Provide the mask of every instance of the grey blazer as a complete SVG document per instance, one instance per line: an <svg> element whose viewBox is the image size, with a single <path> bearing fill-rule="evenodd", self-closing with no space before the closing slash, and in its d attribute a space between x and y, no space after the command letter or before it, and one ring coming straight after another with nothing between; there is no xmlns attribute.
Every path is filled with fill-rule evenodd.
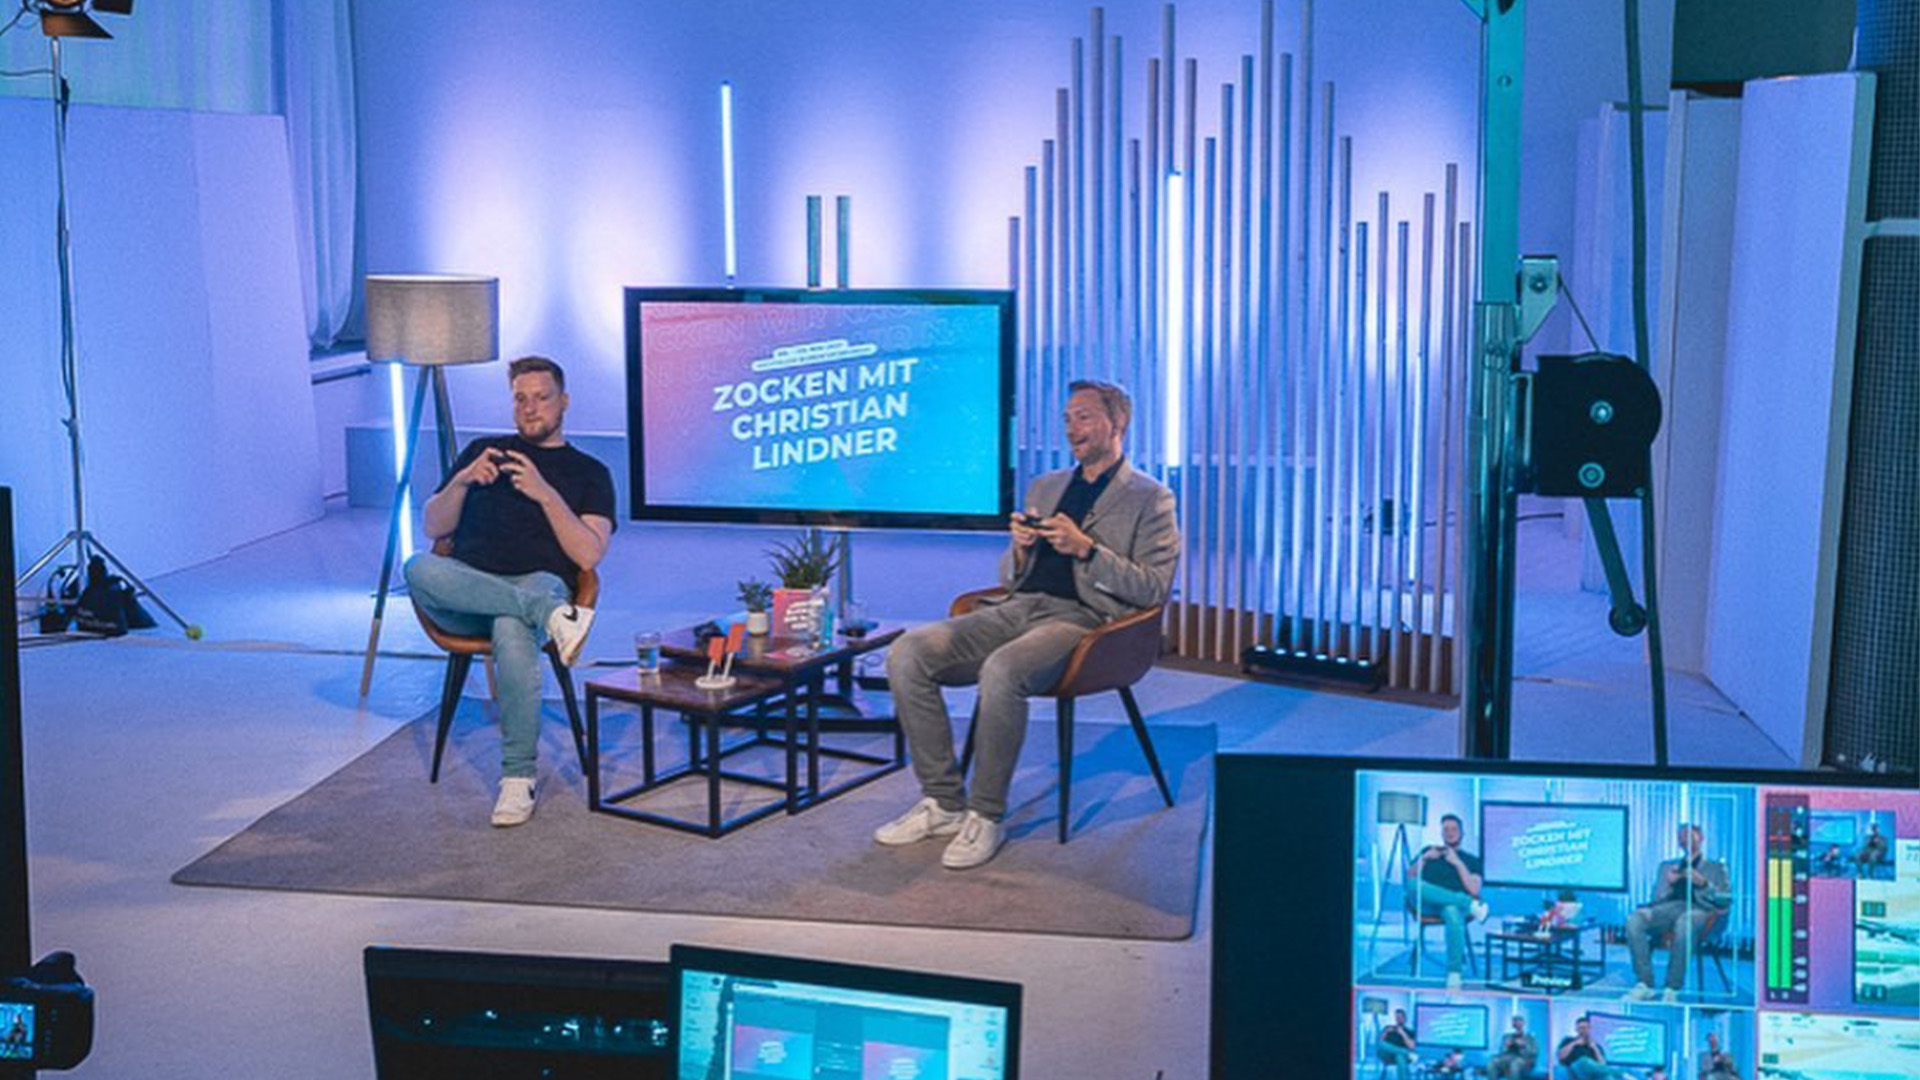
<svg viewBox="0 0 1920 1080"><path fill-rule="evenodd" d="M1080 526L1097 544L1091 560L1073 562L1074 579L1079 601L1108 621L1167 602L1180 547L1174 497L1171 491L1151 477L1133 470L1124 459ZM1068 469L1037 476L1030 485L1023 506L1047 517L1056 511L1075 470ZM1016 574L1016 550L1010 542L998 565L1002 585L1016 591L1031 572L1034 560L1028 559Z"/></svg>

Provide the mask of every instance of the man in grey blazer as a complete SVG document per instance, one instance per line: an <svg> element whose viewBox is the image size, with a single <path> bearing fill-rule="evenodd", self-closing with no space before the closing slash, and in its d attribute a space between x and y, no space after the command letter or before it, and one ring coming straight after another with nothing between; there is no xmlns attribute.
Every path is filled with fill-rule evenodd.
<svg viewBox="0 0 1920 1080"><path fill-rule="evenodd" d="M1031 483L1023 512L1012 515L1009 546L1000 563L1000 578L1009 595L963 616L913 629L892 646L888 656L888 678L924 797L900 817L875 830L876 842L900 846L936 837L952 837L941 859L947 868L964 869L984 864L1000 849L1010 781L1028 725L1027 698L1054 686L1083 633L1103 623L1166 602L1179 550L1174 497L1165 486L1128 466L1120 450L1132 409L1126 391L1110 383L1085 380L1070 384L1064 426L1077 467L1041 476ZM977 683L980 692L972 791L957 766L951 724L940 687Z"/></svg>

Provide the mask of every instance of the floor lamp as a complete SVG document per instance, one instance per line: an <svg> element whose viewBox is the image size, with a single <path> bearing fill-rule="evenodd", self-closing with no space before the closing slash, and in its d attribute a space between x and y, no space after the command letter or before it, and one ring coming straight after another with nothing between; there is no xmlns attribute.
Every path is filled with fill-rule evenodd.
<svg viewBox="0 0 1920 1080"><path fill-rule="evenodd" d="M463 275L368 275L365 286L369 360L416 367L415 392L405 424L397 413L393 418L398 470L388 533L359 690L362 699L369 693L385 609L403 528L410 523L409 496L420 425L430 387L434 399L438 458L443 479L455 461L454 426L444 372L446 366L489 362L498 358L498 278Z"/></svg>
<svg viewBox="0 0 1920 1080"><path fill-rule="evenodd" d="M56 237L60 293L62 382L67 404L66 426L70 453L74 526L13 582L16 592L70 547L74 550L76 580L84 576L92 555L98 555L185 631L188 638L197 639L203 634L200 626L188 623L122 561L86 526L83 469L83 446L78 379L67 174L67 132L70 90L63 73L61 41L67 37L108 38L112 35L89 17L80 0L66 3L43 0L32 8L40 16L42 32L49 38L55 122L57 200ZM131 3L96 2L94 10L127 15Z"/></svg>

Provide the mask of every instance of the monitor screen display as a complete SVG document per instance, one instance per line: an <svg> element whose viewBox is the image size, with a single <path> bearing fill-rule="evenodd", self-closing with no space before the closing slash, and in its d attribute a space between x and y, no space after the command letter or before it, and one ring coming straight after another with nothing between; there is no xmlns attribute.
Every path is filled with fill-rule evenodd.
<svg viewBox="0 0 1920 1080"><path fill-rule="evenodd" d="M377 1078L381 1080L432 1080L452 1076L534 1080L563 1076L586 1080L667 1080L672 1076L670 1046L672 986L668 964L656 962L374 947L365 950L364 963Z"/></svg>
<svg viewBox="0 0 1920 1080"><path fill-rule="evenodd" d="M1625 806L1489 801L1480 806L1481 835L1484 839L1485 879L1490 884L1540 888L1618 891L1627 888L1628 814Z"/></svg>
<svg viewBox="0 0 1920 1080"><path fill-rule="evenodd" d="M1216 1077L1263 1076L1260 1045L1286 1045L1297 1075L1361 1077L1443 1074L1590 1075L1791 1077L1795 1080L1890 1080L1920 1076L1920 791L1891 777L1475 762L1447 763L1222 755L1217 786L1213 1030ZM1405 810L1415 794L1427 804L1425 817Z"/></svg>
<svg viewBox="0 0 1920 1080"><path fill-rule="evenodd" d="M33 1059L34 1050L36 1008L32 1003L18 1002L0 1002L0 1061L23 1061Z"/></svg>
<svg viewBox="0 0 1920 1080"><path fill-rule="evenodd" d="M628 427L634 519L1000 529L1012 507L1013 312L1011 292L979 291L641 289L626 290L628 349Z"/></svg>
<svg viewBox="0 0 1920 1080"><path fill-rule="evenodd" d="M680 1076L717 1080L1009 1080L1018 1076L1020 993L1018 985L833 963L677 946L672 950L678 990L677 1059Z"/></svg>

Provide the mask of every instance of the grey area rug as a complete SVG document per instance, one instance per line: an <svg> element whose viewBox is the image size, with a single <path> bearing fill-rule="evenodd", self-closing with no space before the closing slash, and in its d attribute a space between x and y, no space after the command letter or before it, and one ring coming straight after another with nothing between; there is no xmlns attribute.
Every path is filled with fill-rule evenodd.
<svg viewBox="0 0 1920 1080"><path fill-rule="evenodd" d="M1177 805L1166 809L1127 726L1081 722L1077 728L1071 842L1056 841L1057 778L1052 718L1034 721L1015 778L1007 844L993 863L967 872L943 869L940 840L891 850L873 844L870 832L919 796L909 768L796 815L776 814L715 841L587 810L584 784L565 723L551 706L543 731L539 804L534 820L516 829L494 829L487 823L498 772L498 734L485 703L467 699L456 718L439 784L428 784L434 716L420 718L173 875L177 884L1145 939L1180 939L1192 934L1215 744L1212 726L1155 726L1154 740ZM603 771L610 789L638 779L637 721L623 711L602 710ZM696 818L705 808L705 781L685 780L633 805ZM663 714L657 721L661 767L686 760L681 727ZM729 768L772 775L782 758L764 747L730 757ZM735 812L770 797L752 786L728 784L726 808ZM839 734L827 743L882 751L888 742Z"/></svg>

